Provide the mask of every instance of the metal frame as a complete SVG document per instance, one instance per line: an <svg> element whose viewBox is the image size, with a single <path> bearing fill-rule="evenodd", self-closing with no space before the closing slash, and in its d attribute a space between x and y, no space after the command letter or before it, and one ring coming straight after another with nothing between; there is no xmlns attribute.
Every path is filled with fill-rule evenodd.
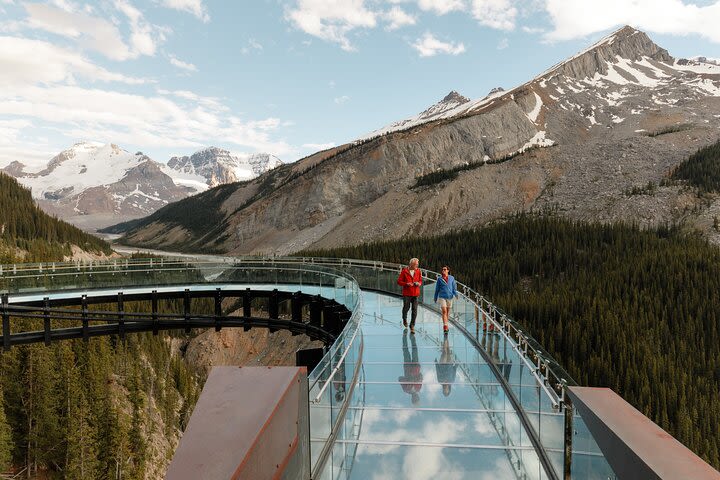
<svg viewBox="0 0 720 480"><path fill-rule="evenodd" d="M328 344L332 343L343 329L351 314L347 307L333 300L300 292L241 289L217 289L209 291L191 291L188 285L181 285L174 291L131 293L118 292L114 295L87 296L89 291L78 292L74 297L52 300L48 297L38 300L10 304L8 294L2 294L0 313L3 319L2 344L6 350L16 345L44 342L47 346L53 341L109 335L119 335L123 340L127 332L144 332L151 331L156 335L160 330L204 328L243 327L246 331L253 327L262 327L275 331L281 329L289 330L293 335L304 334ZM262 298L269 300L269 317L246 315L241 317L222 315L222 300L233 299L244 299L243 306L249 307L252 300ZM11 332L11 318L42 319L44 328L40 331ZM214 315L198 315L191 312L192 299L212 298L214 302ZM177 300L183 299L183 312L164 314L158 312L158 300ZM151 301L151 313L125 313L125 304L129 301ZM293 314L290 319L278 318L279 303L283 301L290 301ZM90 311L88 305L117 303L117 311ZM52 321L82 323L79 327L52 328ZM300 315L304 306L310 306L310 317L305 319ZM80 310L59 307L79 306ZM90 322L102 322L92 326ZM244 308L244 313L248 313L249 308Z"/></svg>

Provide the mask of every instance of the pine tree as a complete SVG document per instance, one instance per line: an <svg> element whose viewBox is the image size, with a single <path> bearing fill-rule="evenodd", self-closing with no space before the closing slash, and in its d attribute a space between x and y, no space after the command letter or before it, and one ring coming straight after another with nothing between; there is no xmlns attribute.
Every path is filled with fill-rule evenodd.
<svg viewBox="0 0 720 480"><path fill-rule="evenodd" d="M12 463L12 452L13 446L11 429L6 417L4 395L2 385L0 385L0 472L4 472L8 470Z"/></svg>

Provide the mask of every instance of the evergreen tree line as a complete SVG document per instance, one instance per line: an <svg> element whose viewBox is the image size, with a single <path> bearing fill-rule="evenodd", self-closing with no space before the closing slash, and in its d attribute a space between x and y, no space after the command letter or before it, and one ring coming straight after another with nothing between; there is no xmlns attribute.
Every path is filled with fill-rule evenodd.
<svg viewBox="0 0 720 480"><path fill-rule="evenodd" d="M716 468L720 468L720 298L720 251L700 238L669 227L646 232L633 226L586 224L550 216L520 216L495 225L427 238L411 238L319 251L304 251L302 255L332 256L406 263L410 257L418 256L423 267L436 271L448 263L457 279L486 295L523 325L567 370L579 384L610 387Z"/></svg>
<svg viewBox="0 0 720 480"><path fill-rule="evenodd" d="M72 254L70 245L76 245L87 251L110 254L112 249L106 242L43 212L33 201L30 191L20 185L17 180L0 172L0 263L10 263L18 260L17 248L26 252L22 260L27 262L46 261L61 261L64 256Z"/></svg>
<svg viewBox="0 0 720 480"><path fill-rule="evenodd" d="M720 141L714 144L699 150L678 166L671 174L671 178L675 180L685 180L691 185L698 188L699 194L720 192Z"/></svg>
<svg viewBox="0 0 720 480"><path fill-rule="evenodd" d="M25 478L101 479L144 479L151 464L149 441L154 434L176 439L185 428L201 389L202 377L180 357L171 353L169 342L172 334L128 334L125 343L114 337L97 337L86 342L79 340L55 342L49 346L33 345L14 347L0 356L0 396L3 400L0 410L0 470L18 472ZM14 330L42 330L42 321L10 318ZM178 312L182 308L179 301L164 301L159 304L161 313ZM148 302L127 302L124 309L129 313L148 311ZM92 309L112 311L116 305L95 305ZM157 422L153 412L159 412L162 423ZM209 305L198 305L202 311L209 310Z"/></svg>
<svg viewBox="0 0 720 480"><path fill-rule="evenodd" d="M488 165L500 164L531 151L541 148L548 148L558 145L554 144L549 147L534 145L527 148L510 153L498 158L480 161L469 162L465 164L445 169L439 169L429 173L416 177L416 182L409 188L414 189L421 187L433 185L448 180L453 180L458 177L460 172L472 170Z"/></svg>

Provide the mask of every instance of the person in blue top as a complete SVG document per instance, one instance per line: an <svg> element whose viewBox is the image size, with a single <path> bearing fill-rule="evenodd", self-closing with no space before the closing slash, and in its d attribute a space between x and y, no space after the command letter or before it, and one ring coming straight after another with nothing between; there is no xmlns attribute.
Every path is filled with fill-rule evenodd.
<svg viewBox="0 0 720 480"><path fill-rule="evenodd" d="M443 266L441 270L441 276L437 279L434 297L435 302L439 303L442 312L443 328L444 332L447 333L449 328L448 325L450 309L451 309L453 299L458 297L456 282L453 276L449 274L450 270L448 266Z"/></svg>

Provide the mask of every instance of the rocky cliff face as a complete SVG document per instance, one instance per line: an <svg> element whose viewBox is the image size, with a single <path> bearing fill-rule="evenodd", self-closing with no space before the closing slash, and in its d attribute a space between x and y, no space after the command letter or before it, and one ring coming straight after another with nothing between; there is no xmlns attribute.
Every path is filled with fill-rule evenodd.
<svg viewBox="0 0 720 480"><path fill-rule="evenodd" d="M720 138L720 66L695 60L678 62L641 32L627 26L575 56L555 66L525 84L507 91L497 90L483 99L462 102L433 116L385 129L380 135L320 153L274 171L242 186L217 206L226 216L213 243L200 242L179 222L163 222L161 215L129 232L125 241L158 248L194 250L205 247L237 253L287 253L310 247L332 246L416 234L430 234L481 224L517 211L550 208L577 219L626 220L650 226L685 216L692 203L677 187L661 187L653 197L626 194L632 187L661 182L669 170L698 148ZM454 180L422 188L413 188L417 177L441 169L447 170L469 164L479 167L460 172Z"/></svg>
<svg viewBox="0 0 720 480"><path fill-rule="evenodd" d="M229 151L215 147L211 147L199 151L190 156L172 157L168 163L168 167L180 172L198 175L206 179L208 186L213 187L222 184L252 179L282 164L278 158L268 154L254 154L244 157L232 155Z"/></svg>

